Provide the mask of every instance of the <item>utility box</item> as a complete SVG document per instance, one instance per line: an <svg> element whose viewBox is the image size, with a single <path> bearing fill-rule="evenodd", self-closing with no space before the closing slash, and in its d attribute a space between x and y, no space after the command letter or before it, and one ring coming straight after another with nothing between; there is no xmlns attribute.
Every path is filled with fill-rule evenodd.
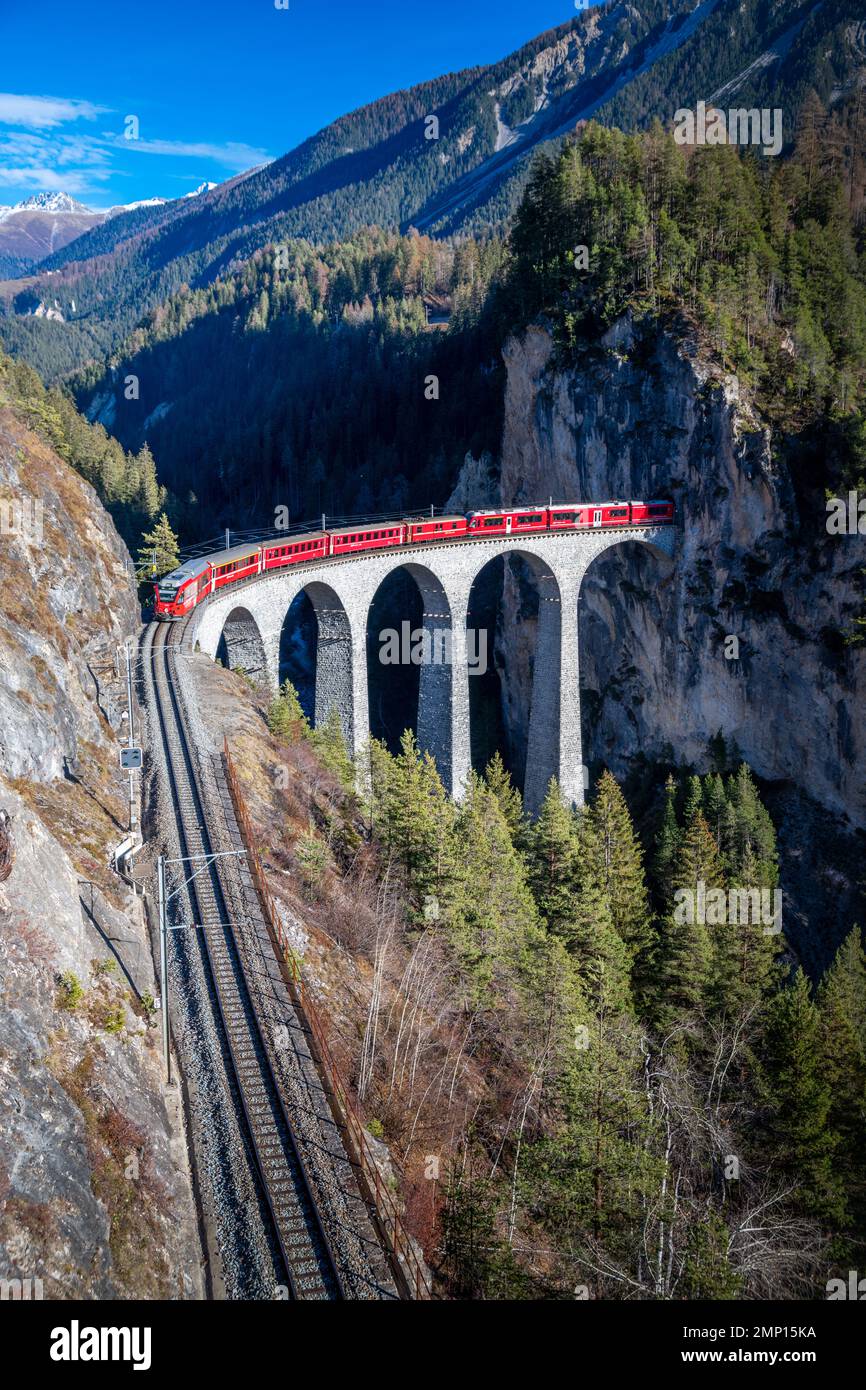
<svg viewBox="0 0 866 1390"><path fill-rule="evenodd" d="M126 771L132 771L141 770L143 763L143 751L139 748L126 748L121 750L120 757L120 762L121 770Z"/></svg>

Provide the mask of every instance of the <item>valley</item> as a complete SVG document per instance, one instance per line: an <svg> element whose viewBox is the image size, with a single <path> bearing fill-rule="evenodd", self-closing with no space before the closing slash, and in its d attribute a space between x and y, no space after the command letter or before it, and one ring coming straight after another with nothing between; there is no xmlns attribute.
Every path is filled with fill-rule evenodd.
<svg viewBox="0 0 866 1390"><path fill-rule="evenodd" d="M186 74L166 26L141 45L176 73L153 101L116 92L93 63L86 97L3 96L0 109L0 297L0 812L0 1108L0 1289L41 1289L51 1302L230 1303L266 1320L284 1302L588 1302L623 1321L644 1304L695 1336L687 1303L734 1330L768 1301L806 1318L854 1281L866 1218L866 23L855 0L670 0L594 5L496 59L480 16L450 12L441 33L389 0L389 19L341 15L331 67L307 9L245 18L232 83L216 86L225 56L209 29L196 30L214 72ZM331 120L359 89L348 38L376 28L383 73L409 73L408 84ZM315 54L323 95L294 146L282 141L302 99L273 80L305 82ZM53 155L58 188L35 187L35 156ZM120 111L145 131L137 150L115 133ZM410 59L411 44L450 55L436 70Z"/></svg>

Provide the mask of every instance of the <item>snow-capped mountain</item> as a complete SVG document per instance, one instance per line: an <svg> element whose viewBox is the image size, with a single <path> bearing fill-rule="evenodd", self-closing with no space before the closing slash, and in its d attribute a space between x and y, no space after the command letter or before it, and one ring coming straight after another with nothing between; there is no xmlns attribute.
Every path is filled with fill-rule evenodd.
<svg viewBox="0 0 866 1390"><path fill-rule="evenodd" d="M54 214L88 214L92 211L84 205L78 202L65 192L57 191L46 191L30 196L14 206L10 211L17 212L34 210Z"/></svg>
<svg viewBox="0 0 866 1390"><path fill-rule="evenodd" d="M218 185L213 182L204 182L195 189L182 196L185 198L192 198L200 196L216 188Z"/></svg>
<svg viewBox="0 0 866 1390"><path fill-rule="evenodd" d="M65 192L54 190L33 194L13 206L0 206L0 278L20 276L52 253L60 250L91 229L125 214L162 206L173 200L157 196L103 209L93 209L76 200ZM201 196L217 187L216 183L204 182L177 201Z"/></svg>
<svg viewBox="0 0 866 1390"><path fill-rule="evenodd" d="M13 206L0 209L0 274L20 274L52 252L60 249L106 219L104 213L92 210L66 193L58 191L45 191L30 196Z"/></svg>
<svg viewBox="0 0 866 1390"><path fill-rule="evenodd" d="M107 219L120 215L125 212L134 211L142 208L162 206L170 200L160 197L153 197L148 199L144 199L121 205L116 205L110 208L105 215Z"/></svg>

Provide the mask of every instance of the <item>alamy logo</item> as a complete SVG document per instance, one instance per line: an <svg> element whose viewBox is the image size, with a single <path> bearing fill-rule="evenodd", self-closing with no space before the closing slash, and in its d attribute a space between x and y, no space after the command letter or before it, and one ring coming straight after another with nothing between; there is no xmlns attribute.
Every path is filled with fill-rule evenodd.
<svg viewBox="0 0 866 1390"><path fill-rule="evenodd" d="M395 629L385 629L380 634L380 662L384 665L415 665L424 666L453 664L453 642L451 628L412 628L410 621L404 621L399 632ZM485 630L468 629L466 636L466 657L470 675L483 676L487 670L487 634Z"/></svg>
<svg viewBox="0 0 866 1390"><path fill-rule="evenodd" d="M21 1301L40 1300L44 1299L43 1284L41 1278L14 1279L0 1279L0 1301Z"/></svg>
<svg viewBox="0 0 866 1390"><path fill-rule="evenodd" d="M44 507L42 502L32 499L18 499L0 498L0 536L12 536L21 538L28 544L41 544L43 537L43 525Z"/></svg>
<svg viewBox="0 0 866 1390"><path fill-rule="evenodd" d="M134 1371L147 1370L151 1367L151 1341L152 1333L150 1328L81 1327L78 1320L73 1320L69 1327L57 1327L52 1330L50 1356L53 1361L61 1362L92 1361L132 1362Z"/></svg>
<svg viewBox="0 0 866 1390"><path fill-rule="evenodd" d="M826 1285L828 1301L848 1300L853 1301L866 1301L866 1278L859 1278L858 1271L849 1270L847 1282L839 1277L828 1280Z"/></svg>
<svg viewBox="0 0 866 1390"><path fill-rule="evenodd" d="M678 145L748 145L760 147L766 156L779 156L783 147L782 109L737 108L724 111L699 100L695 110L680 107L674 115L674 139Z"/></svg>
<svg viewBox="0 0 866 1390"><path fill-rule="evenodd" d="M828 498L826 504L827 512L826 531L830 534L866 535L866 494L861 498L855 490L848 493L847 499L838 497Z"/></svg>
<svg viewBox="0 0 866 1390"><path fill-rule="evenodd" d="M674 919L678 924L727 925L762 925L764 935L779 935L782 930L782 890L752 887L726 890L718 888L707 889L705 881L699 879L697 889L685 888L675 891Z"/></svg>

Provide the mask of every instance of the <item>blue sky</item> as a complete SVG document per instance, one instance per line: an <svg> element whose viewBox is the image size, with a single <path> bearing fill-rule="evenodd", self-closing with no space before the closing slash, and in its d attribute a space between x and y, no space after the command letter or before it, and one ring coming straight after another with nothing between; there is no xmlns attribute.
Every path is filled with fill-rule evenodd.
<svg viewBox="0 0 866 1390"><path fill-rule="evenodd" d="M288 0L289 9L278 9L273 0L148 0L145 5L112 0L41 0L38 5L0 0L0 204L12 204L43 189L60 189L97 209L154 196L176 198L206 180L215 182L284 153L340 115L385 94L447 72L498 60L537 34L576 16L575 0ZM138 139L125 138L127 116L138 119Z"/></svg>

